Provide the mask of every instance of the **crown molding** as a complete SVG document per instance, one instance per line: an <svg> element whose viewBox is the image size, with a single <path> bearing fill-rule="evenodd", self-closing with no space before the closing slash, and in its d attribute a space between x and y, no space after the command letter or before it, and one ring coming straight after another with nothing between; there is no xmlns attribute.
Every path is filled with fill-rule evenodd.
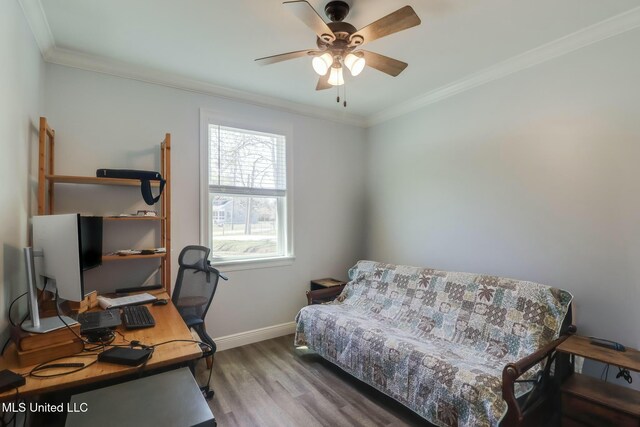
<svg viewBox="0 0 640 427"><path fill-rule="evenodd" d="M640 6L592 25L496 64L479 72L430 91L422 95L368 116L367 123L369 127L409 113L471 89L545 62L606 39L640 27Z"/></svg>
<svg viewBox="0 0 640 427"><path fill-rule="evenodd" d="M370 127L425 107L463 92L553 59L606 39L640 27L640 6L592 25L496 64L490 67L406 101L366 116L334 111L320 107L311 106L282 99L224 87L157 70L149 67L139 66L56 47L55 42L40 0L18 0L45 61L56 64L165 86L242 102L292 113L362 127Z"/></svg>
<svg viewBox="0 0 640 427"><path fill-rule="evenodd" d="M366 127L366 117L354 114L334 111L321 107L317 107L259 94L219 86L146 67L120 62L103 57L78 52L57 47L40 0L18 0L28 23L39 47L43 58L46 62L145 82L232 100L304 116L316 118L362 127Z"/></svg>
<svg viewBox="0 0 640 427"><path fill-rule="evenodd" d="M51 50L55 48L55 42L40 0L18 0L28 24L32 32L43 57L45 60Z"/></svg>
<svg viewBox="0 0 640 427"><path fill-rule="evenodd" d="M45 61L50 63L150 83L173 88L227 99L278 110L299 115L316 118L362 127L366 126L366 117L348 113L340 113L324 108L307 105L269 96L228 88L162 71L149 67L135 65L117 61L107 58L55 47L48 52Z"/></svg>

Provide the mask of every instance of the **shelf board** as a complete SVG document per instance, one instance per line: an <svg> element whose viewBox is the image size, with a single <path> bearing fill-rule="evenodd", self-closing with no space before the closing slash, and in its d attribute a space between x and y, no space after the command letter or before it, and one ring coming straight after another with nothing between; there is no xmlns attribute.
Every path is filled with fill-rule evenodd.
<svg viewBox="0 0 640 427"><path fill-rule="evenodd" d="M640 351L629 347L623 352L621 352L591 344L589 338L583 336L573 335L557 347L557 351L572 354L586 358L609 364L634 371L640 372Z"/></svg>
<svg viewBox="0 0 640 427"><path fill-rule="evenodd" d="M121 217L117 217L107 216L102 218L106 221L124 221L128 220L139 221L162 221L166 219L163 217L158 216L154 217L148 216L141 216Z"/></svg>
<svg viewBox="0 0 640 427"><path fill-rule="evenodd" d="M561 390L565 393L577 396L588 401L596 405L603 405L634 416L636 417L640 416L640 392L632 389L590 377L586 375L577 373L573 373L561 386Z"/></svg>
<svg viewBox="0 0 640 427"><path fill-rule="evenodd" d="M103 261L119 261L139 259L157 259L166 257L166 253L158 253L150 255L127 255L123 256L117 255L103 255L102 258Z"/></svg>
<svg viewBox="0 0 640 427"><path fill-rule="evenodd" d="M140 180L136 179L105 178L76 176L54 175L46 175L46 179L53 183L74 184L104 185L129 186L133 186L140 187ZM159 187L159 181L151 181L151 187Z"/></svg>

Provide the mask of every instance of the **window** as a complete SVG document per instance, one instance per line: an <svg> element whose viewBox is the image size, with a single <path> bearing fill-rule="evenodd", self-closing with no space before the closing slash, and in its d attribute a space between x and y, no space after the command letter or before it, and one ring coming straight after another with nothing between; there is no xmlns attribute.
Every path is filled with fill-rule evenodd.
<svg viewBox="0 0 640 427"><path fill-rule="evenodd" d="M201 224L203 231L203 244L211 248L213 263L242 262L277 259L291 256L289 224L287 176L287 139L284 134L259 131L238 126L231 126L203 116L203 142L202 153L204 160L202 203L203 208Z"/></svg>

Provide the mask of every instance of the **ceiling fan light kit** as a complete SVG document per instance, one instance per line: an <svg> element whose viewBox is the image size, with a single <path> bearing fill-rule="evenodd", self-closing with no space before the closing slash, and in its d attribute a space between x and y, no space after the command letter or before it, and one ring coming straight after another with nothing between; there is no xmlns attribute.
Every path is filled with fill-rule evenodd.
<svg viewBox="0 0 640 427"><path fill-rule="evenodd" d="M318 75L322 76L326 75L332 65L334 60L330 53L327 52L313 58L312 65L315 71Z"/></svg>
<svg viewBox="0 0 640 427"><path fill-rule="evenodd" d="M340 86L344 84L344 78L343 74L342 67L331 67L331 69L330 74L328 79L328 83L333 86Z"/></svg>
<svg viewBox="0 0 640 427"><path fill-rule="evenodd" d="M324 90L336 86L344 85L343 66L347 68L354 77L360 74L367 65L394 77L400 74L409 64L386 56L364 50L357 50L364 44L418 25L422 22L410 5L406 6L358 30L352 25L343 21L349 13L350 6L344 1L329 1L323 10L331 22L326 23L306 0L295 0L282 3L286 8L316 33L316 49L298 51L256 59L259 64L266 65L306 56L312 56L312 68L320 76L315 90Z"/></svg>
<svg viewBox="0 0 640 427"><path fill-rule="evenodd" d="M363 56L360 52L354 53L348 53L344 59L344 63L354 77L360 74L364 68L366 64L366 62Z"/></svg>

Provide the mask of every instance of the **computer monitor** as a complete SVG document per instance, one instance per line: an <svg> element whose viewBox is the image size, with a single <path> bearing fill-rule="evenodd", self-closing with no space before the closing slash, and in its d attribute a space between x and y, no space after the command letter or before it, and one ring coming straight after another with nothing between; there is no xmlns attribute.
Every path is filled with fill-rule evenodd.
<svg viewBox="0 0 640 427"><path fill-rule="evenodd" d="M102 217L83 217L78 214L33 216L33 248L25 248L25 260L29 282L29 305L31 321L23 323L23 329L31 332L42 333L61 328L77 322L70 318L64 317L62 322L59 317L40 319L38 313L36 283L46 283L46 290L51 291L57 290L59 298L74 301L82 301L85 296L83 271L99 266L102 260Z"/></svg>

